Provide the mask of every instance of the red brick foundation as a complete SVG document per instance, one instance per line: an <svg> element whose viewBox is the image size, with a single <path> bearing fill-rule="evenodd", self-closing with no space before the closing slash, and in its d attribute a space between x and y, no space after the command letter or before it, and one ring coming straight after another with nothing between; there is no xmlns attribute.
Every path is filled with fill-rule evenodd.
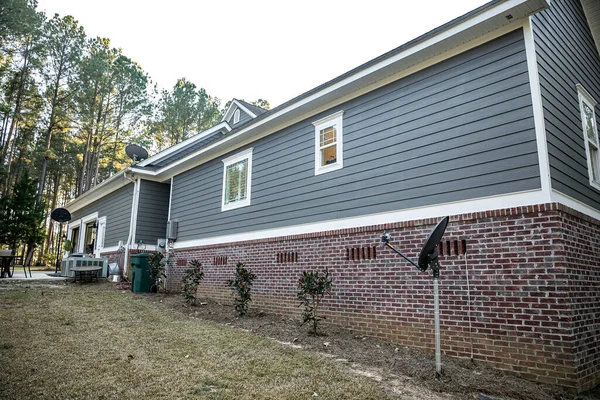
<svg viewBox="0 0 600 400"><path fill-rule="evenodd" d="M440 293L442 352L448 356L471 357L532 380L587 390L600 382L600 222L556 203L452 216L442 243ZM421 247L437 219L426 219L391 224L177 250L171 254L168 270L170 288L177 291L188 260L197 259L204 265L205 277L198 296L232 302L232 295L225 282L232 275L237 262L243 262L257 274L251 307L278 314L300 315L296 293L296 284L302 270L328 267L334 280L334 290L324 303L323 311L328 322L401 344L432 350L434 346L432 277L429 272L421 273L387 248L376 248L385 229L392 234L392 243L412 258L416 258Z"/></svg>

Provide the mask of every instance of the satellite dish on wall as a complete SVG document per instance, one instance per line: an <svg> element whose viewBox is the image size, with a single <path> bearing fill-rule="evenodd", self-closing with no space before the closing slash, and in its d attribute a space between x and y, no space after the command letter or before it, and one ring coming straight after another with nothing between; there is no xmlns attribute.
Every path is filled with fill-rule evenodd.
<svg viewBox="0 0 600 400"><path fill-rule="evenodd" d="M148 158L148 152L142 147L138 145L134 144L130 144L126 146L125 151L128 156L128 157L132 159L132 164L134 164L140 161Z"/></svg>
<svg viewBox="0 0 600 400"><path fill-rule="evenodd" d="M55 208L51 213L51 219L55 221L60 223L67 222L71 220L71 215L69 211L67 209L63 208Z"/></svg>

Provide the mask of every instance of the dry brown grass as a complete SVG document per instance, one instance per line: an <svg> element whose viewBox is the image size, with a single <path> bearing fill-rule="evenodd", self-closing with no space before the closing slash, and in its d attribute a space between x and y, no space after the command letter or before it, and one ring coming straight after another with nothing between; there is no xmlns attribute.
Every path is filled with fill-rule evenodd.
<svg viewBox="0 0 600 400"><path fill-rule="evenodd" d="M313 399L313 393L318 393L317 399L383 399L387 395L376 382L352 373L347 366L315 354L299 351L247 332L205 321L196 320L143 299L141 295L106 289L106 284L47 286L0 285L0 399L138 399Z"/></svg>

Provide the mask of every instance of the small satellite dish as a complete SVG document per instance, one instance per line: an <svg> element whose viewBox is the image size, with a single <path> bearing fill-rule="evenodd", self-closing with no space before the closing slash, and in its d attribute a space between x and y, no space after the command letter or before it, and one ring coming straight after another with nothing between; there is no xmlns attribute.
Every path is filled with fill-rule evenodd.
<svg viewBox="0 0 600 400"><path fill-rule="evenodd" d="M67 222L71 220L71 215L69 211L67 209L63 208L55 208L51 213L51 219L55 221L60 223Z"/></svg>
<svg viewBox="0 0 600 400"><path fill-rule="evenodd" d="M142 147L138 145L134 144L130 144L126 146L125 151L128 156L128 157L132 159L132 164L134 164L140 161L148 158L148 152Z"/></svg>
<svg viewBox="0 0 600 400"><path fill-rule="evenodd" d="M448 223L449 217L447 216L440 220L429 235L419 255L418 264L403 254L389 243L391 239L390 233L385 232L382 236L380 245L389 247L395 252L422 271L426 271L428 267L432 270L434 289L434 321L435 343L436 374L439 378L442 372L441 361L441 341L439 307L439 286L440 266L438 260L438 252L437 248L446 229Z"/></svg>
<svg viewBox="0 0 600 400"><path fill-rule="evenodd" d="M425 244L422 249L419 256L418 263L418 267L423 271L433 264L437 263L438 256L438 252L437 248L446 229L448 223L449 217L447 216L440 220L432 231L427 239Z"/></svg>

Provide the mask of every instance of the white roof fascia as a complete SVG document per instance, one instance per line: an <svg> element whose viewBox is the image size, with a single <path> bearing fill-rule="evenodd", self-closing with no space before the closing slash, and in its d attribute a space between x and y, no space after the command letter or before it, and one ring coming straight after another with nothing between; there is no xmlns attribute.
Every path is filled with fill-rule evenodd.
<svg viewBox="0 0 600 400"><path fill-rule="evenodd" d="M169 155L217 131L225 128L228 132L232 130L227 122L220 122L220 123L208 129L185 140L160 152L145 160L141 161L138 165L145 166L164 158Z"/></svg>
<svg viewBox="0 0 600 400"><path fill-rule="evenodd" d="M509 30L521 28L530 15L543 9L549 7L549 0L507 0L481 12L428 38L421 41L396 54L358 71L354 74L319 91L299 100L280 110L264 118L210 146L199 150L156 171L142 173L151 176L162 175L170 169L174 169L196 157L226 143L234 140L245 134L282 118L296 110L306 108L310 103L322 98L327 98L333 93L351 85L360 79L365 78L393 65L411 56L437 45L441 45L450 48L460 46L451 42L452 38L460 34L478 27L486 33L503 27ZM494 18L505 20L508 14L514 16L506 25L490 26L488 22ZM523 15L515 16L511 14L520 7L524 10ZM233 103L237 102L234 98L228 112L232 109ZM165 174L164 179L173 174ZM440 49L436 48L436 52L441 53ZM290 124L298 121L293 120Z"/></svg>
<svg viewBox="0 0 600 400"><path fill-rule="evenodd" d="M70 212L74 212L108 194L132 182L126 178L125 173L128 172L129 168L122 170L97 186L89 190L73 200L65 206Z"/></svg>
<svg viewBox="0 0 600 400"><path fill-rule="evenodd" d="M236 99L233 99L222 119L222 121L226 121L232 116L234 112L236 107L239 108L247 114L251 116L251 117L256 119L257 115L251 111L240 102Z"/></svg>
<svg viewBox="0 0 600 400"><path fill-rule="evenodd" d="M299 121L297 115L303 115L312 104L320 101L325 104L343 96L345 89L350 93L361 87L361 80L367 81L366 85L373 85L379 81L385 81L389 70L402 61L421 52L425 52L431 48L433 53L429 58L434 59L445 51L460 47L465 44L460 36L474 30L478 36L486 36L496 30L502 34L521 28L530 15L549 7L549 0L506 0L480 12L408 47L400 52L362 69L347 77L293 103L221 140L184 157L156 171L137 170L133 165L128 171L152 180L162 180L193 167L188 164L203 154L202 163L236 148L258 139L245 134L257 133L261 128L267 131L275 125L279 129ZM225 114L233 114L234 105L245 109L235 98ZM171 152L170 148L153 157ZM513 18L508 23L506 17L510 14ZM317 107L317 111L311 112L313 115L323 110ZM522 15L514 15L517 11L522 12ZM413 64L406 70L413 70ZM139 162L140 166L146 165Z"/></svg>

